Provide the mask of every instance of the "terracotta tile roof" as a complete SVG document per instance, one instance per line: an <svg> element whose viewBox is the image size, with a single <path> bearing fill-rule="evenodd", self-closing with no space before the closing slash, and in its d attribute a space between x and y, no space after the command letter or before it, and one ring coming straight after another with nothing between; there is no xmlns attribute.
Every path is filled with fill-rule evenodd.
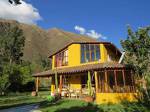
<svg viewBox="0 0 150 112"><path fill-rule="evenodd" d="M60 74L67 74L76 73L85 72L91 70L107 69L120 68L124 68L127 66L117 63L99 63L97 64L90 64L78 66L73 67L59 68L57 69L57 73ZM56 69L54 70L50 70L39 73L33 74L34 77L39 76L43 77L41 76L47 76L54 75L56 73Z"/></svg>

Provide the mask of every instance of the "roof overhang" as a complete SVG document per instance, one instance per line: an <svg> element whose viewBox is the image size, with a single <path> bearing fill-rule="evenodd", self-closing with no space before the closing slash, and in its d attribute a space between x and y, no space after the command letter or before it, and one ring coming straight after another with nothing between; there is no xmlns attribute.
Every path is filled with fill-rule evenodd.
<svg viewBox="0 0 150 112"><path fill-rule="evenodd" d="M90 64L78 66L73 67L59 68L52 70L50 70L34 74L33 73L33 77L42 77L54 75L57 71L57 74L67 74L80 73L90 71L96 70L99 71L97 70L110 69L118 69L129 68L125 66L125 65L117 63L99 63L97 64Z"/></svg>

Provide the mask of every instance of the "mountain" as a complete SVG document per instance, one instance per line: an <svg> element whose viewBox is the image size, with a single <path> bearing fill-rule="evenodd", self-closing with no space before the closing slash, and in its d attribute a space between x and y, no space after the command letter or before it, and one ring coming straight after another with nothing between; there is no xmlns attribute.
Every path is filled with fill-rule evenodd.
<svg viewBox="0 0 150 112"><path fill-rule="evenodd" d="M41 57L45 58L49 56L51 54L55 52L63 47L67 44L71 43L72 42L83 42L96 41L96 40L87 36L85 36L69 32L61 30L62 29L52 28L54 29L45 30L35 25L31 25L20 23L16 21L12 20L8 20L0 19L0 28L6 24L11 23L9 24L16 25L21 29L23 30L23 33L25 37L25 41L24 54L23 59L27 61L38 61Z"/></svg>

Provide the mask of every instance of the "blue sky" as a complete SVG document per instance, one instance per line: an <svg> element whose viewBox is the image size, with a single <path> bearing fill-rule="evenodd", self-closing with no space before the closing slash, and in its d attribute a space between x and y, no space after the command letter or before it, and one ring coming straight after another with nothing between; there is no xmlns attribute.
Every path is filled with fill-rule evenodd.
<svg viewBox="0 0 150 112"><path fill-rule="evenodd" d="M27 0L27 2L31 4L36 8L38 9L39 13L42 18L42 20L38 21L36 24L45 29L49 29L55 27L69 31L77 33L79 33L73 28L77 25L82 27L86 29L87 30L94 30L99 33L108 38L107 39L103 41L110 41L112 42L120 48L121 48L120 41L121 39L125 39L127 36L126 27L129 23L134 30L140 27L146 26L150 25L150 0Z"/></svg>

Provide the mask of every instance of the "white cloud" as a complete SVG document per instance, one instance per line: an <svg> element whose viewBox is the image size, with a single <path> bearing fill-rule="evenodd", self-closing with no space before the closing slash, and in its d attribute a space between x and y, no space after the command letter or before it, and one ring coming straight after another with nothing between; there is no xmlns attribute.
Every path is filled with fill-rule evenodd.
<svg viewBox="0 0 150 112"><path fill-rule="evenodd" d="M94 31L96 30L90 30L87 34L86 32L87 35L96 39L100 38L101 36L102 38L102 35L96 32Z"/></svg>
<svg viewBox="0 0 150 112"><path fill-rule="evenodd" d="M80 34L85 34L86 30L82 27L78 26L75 26L74 28L77 32L78 30Z"/></svg>
<svg viewBox="0 0 150 112"><path fill-rule="evenodd" d="M41 20L41 17L37 9L30 4L25 2L21 0L21 3L23 4L17 5L13 5L9 3L8 4L8 0L0 0L0 18L7 19L11 19L16 20L23 23L34 24L39 20Z"/></svg>
<svg viewBox="0 0 150 112"><path fill-rule="evenodd" d="M97 39L101 39L106 40L107 38L108 37L101 35L103 34L98 33L94 30L90 30L88 31L84 28L80 26L75 26L74 28L77 32L78 30L80 34L89 36L90 37Z"/></svg>

